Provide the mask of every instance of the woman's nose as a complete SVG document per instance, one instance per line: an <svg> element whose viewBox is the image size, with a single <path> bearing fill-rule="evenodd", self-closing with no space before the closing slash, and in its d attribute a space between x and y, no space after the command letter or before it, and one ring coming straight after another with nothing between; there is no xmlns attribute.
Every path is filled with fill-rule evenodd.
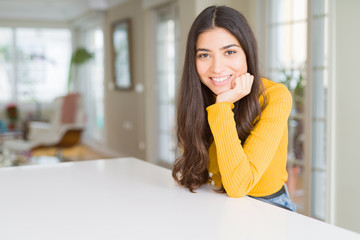
<svg viewBox="0 0 360 240"><path fill-rule="evenodd" d="M220 73L223 70L224 66L224 62L221 58L217 57L214 57L213 59L211 69L212 67L212 72L216 73Z"/></svg>

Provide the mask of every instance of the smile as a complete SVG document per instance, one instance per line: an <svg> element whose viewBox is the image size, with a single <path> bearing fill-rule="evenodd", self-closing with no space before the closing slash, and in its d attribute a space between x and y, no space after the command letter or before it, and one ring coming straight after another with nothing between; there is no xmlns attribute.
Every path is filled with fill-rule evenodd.
<svg viewBox="0 0 360 240"><path fill-rule="evenodd" d="M232 75L226 75L228 76L216 77L210 77L210 79L216 82L221 82L226 80L230 78Z"/></svg>

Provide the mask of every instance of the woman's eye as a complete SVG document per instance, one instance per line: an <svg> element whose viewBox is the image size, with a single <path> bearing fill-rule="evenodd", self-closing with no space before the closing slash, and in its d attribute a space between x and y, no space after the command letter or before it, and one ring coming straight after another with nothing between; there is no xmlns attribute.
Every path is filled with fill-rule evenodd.
<svg viewBox="0 0 360 240"><path fill-rule="evenodd" d="M208 58L210 55L206 53L202 53L197 56L200 58Z"/></svg>
<svg viewBox="0 0 360 240"><path fill-rule="evenodd" d="M228 51L227 52L226 50L225 55L232 55L236 53L236 51L230 50Z"/></svg>

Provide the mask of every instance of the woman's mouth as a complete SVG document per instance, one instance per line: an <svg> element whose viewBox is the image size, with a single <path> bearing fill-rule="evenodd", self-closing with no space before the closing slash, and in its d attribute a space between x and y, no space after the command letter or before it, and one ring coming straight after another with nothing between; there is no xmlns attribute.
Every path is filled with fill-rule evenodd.
<svg viewBox="0 0 360 240"><path fill-rule="evenodd" d="M227 84L228 80L232 78L230 77L233 75L225 75L227 76L213 77L209 77L212 81L213 84L217 86L221 86L222 85Z"/></svg>
<svg viewBox="0 0 360 240"><path fill-rule="evenodd" d="M230 78L232 76L230 75L226 75L228 76L215 77L211 77L209 78L216 82L221 82L226 80Z"/></svg>

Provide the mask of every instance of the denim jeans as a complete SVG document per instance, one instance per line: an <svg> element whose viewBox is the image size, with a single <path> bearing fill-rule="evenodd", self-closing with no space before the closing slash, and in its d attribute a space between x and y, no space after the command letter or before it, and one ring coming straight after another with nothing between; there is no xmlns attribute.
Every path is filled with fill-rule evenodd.
<svg viewBox="0 0 360 240"><path fill-rule="evenodd" d="M266 202L270 204L274 205L287 209L291 211L296 212L296 208L295 205L290 199L288 191L286 184L284 184L286 192L279 196L274 198L269 199L265 199L261 197L256 197L248 196L255 199Z"/></svg>

